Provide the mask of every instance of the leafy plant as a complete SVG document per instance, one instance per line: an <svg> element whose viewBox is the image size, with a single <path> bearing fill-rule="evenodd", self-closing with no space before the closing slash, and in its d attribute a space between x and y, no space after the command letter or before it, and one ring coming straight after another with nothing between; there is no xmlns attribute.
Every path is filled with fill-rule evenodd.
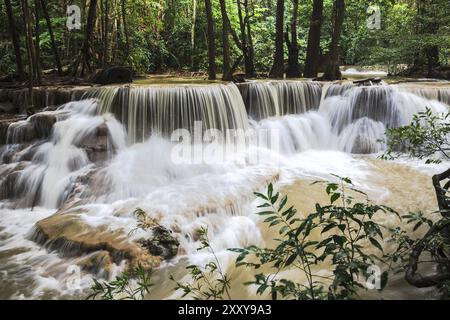
<svg viewBox="0 0 450 320"><path fill-rule="evenodd" d="M288 200L287 196L280 197L279 192L274 192L273 185L269 184L266 194L254 193L263 203L257 206L263 210L257 213L264 217L270 228L278 226L279 239L275 239L279 244L274 248L260 248L256 246L229 249L240 254L236 261L237 266L245 266L256 270L264 266L274 267L275 271L268 275L261 273L255 275L255 279L246 285L257 285L257 294L262 294L269 290L273 299L278 297L300 299L342 299L353 298L357 296L357 291L364 286L357 280L359 275L367 276L367 269L379 258L374 255L365 253L362 246L366 243L382 252L380 241L383 237L381 226L372 220L373 216L379 212L396 214L394 210L384 206L373 205L364 193L354 188L350 179L338 177L341 183L326 183L326 191L330 198L330 204L325 206L316 203L316 211L310 214L305 218L300 218L293 206L285 208ZM281 271L290 268L298 269L306 278L306 283L297 283L277 276ZM333 265L333 276L324 276L314 273L313 268L327 261ZM348 189L366 196L366 201L362 203L356 202L352 196L347 194ZM326 236L322 241L318 241L312 235L314 231ZM387 272L382 277L387 279Z"/></svg>
<svg viewBox="0 0 450 320"><path fill-rule="evenodd" d="M402 151L408 153L411 157L415 157L419 159L426 159L426 163L440 163L443 158L450 161L450 142L448 136L450 132L450 124L448 121L450 113L439 115L434 114L430 108L426 108L426 110L413 116L413 120L409 125L396 128L391 128L386 131L387 145L387 150L382 157L384 159L393 159L400 155L395 151Z"/></svg>
<svg viewBox="0 0 450 320"><path fill-rule="evenodd" d="M150 290L153 285L151 279L153 271L145 269L139 265L130 272L125 272L118 276L112 281L104 281L93 279L94 282L91 288L92 293L86 299L96 299L97 297L103 300L113 300L117 299L122 300L134 300L143 299ZM136 285L132 284L132 279L137 278Z"/></svg>
<svg viewBox="0 0 450 320"><path fill-rule="evenodd" d="M399 227L391 230L393 236L389 241L397 244L397 249L390 258L392 262L400 262L396 269L405 272L405 278L411 284L418 287L425 287L438 286L444 293L445 298L449 296L448 285L450 278L450 223L448 190L449 182L442 187L440 182L449 178L450 174L450 168L444 172L433 176L432 180L436 193L440 212L442 216L436 223L424 217L422 213L412 213L402 216L409 223L414 224L413 231L415 231L423 225L428 226L428 230L422 238L414 239L408 236L407 232ZM398 128L389 129L386 133L388 148L382 159L393 159L400 155L394 152L400 150L405 152L411 157L426 159L426 163L436 163L450 159L450 141L449 137L450 127L448 120L450 113L436 115L428 108L414 116L411 124ZM418 273L419 264L432 263L437 267L435 273L424 276ZM424 255L432 259L423 258Z"/></svg>
<svg viewBox="0 0 450 320"><path fill-rule="evenodd" d="M202 250L206 249L214 256L214 261L211 261L202 267L194 265L189 265L187 268L192 279L192 283L182 283L175 280L173 276L169 277L177 283L175 290L181 289L183 293L182 297L190 296L194 299L198 300L202 299L223 300L224 298L231 299L231 296L229 292L231 285L231 279L223 270L218 258L209 241L207 228L202 227L198 232L201 245L197 250Z"/></svg>

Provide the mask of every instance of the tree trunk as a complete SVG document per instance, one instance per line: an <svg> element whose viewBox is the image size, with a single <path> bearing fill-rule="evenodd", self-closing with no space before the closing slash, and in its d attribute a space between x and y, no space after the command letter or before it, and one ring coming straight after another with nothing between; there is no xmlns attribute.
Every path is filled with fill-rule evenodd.
<svg viewBox="0 0 450 320"><path fill-rule="evenodd" d="M230 63L230 49L228 35L228 31L229 29L228 24L228 20L225 0L219 0L222 18L222 34L223 56L223 73L222 80L227 81L233 80L232 79L232 77Z"/></svg>
<svg viewBox="0 0 450 320"><path fill-rule="evenodd" d="M284 59L283 44L284 12L284 0L277 0L276 15L276 26L275 45L275 49L273 65L269 74L270 77L275 78L283 78L284 74Z"/></svg>
<svg viewBox="0 0 450 320"><path fill-rule="evenodd" d="M86 67L90 73L91 69L90 62L91 58L90 53L90 48L91 40L95 22L97 5L97 0L90 0L89 6L89 10L85 30L85 34L83 44L81 50L80 60L76 64L74 72L74 75L76 75L78 71L78 65L81 64L81 70L80 75L83 76Z"/></svg>
<svg viewBox="0 0 450 320"><path fill-rule="evenodd" d="M29 70L28 71L29 80L28 81L28 106L33 106L33 87L35 70L34 57L34 49L32 37L31 23L31 19L27 0L21 0L21 3L23 15L23 20L25 28L25 33L27 50Z"/></svg>
<svg viewBox="0 0 450 320"><path fill-rule="evenodd" d="M297 38L297 30L298 8L298 0L292 0L293 4L293 10L290 27L290 40L289 37L289 28L287 28L285 36L288 49L288 64L286 72L286 78L297 78L301 76L300 68L298 63L299 55L299 50Z"/></svg>
<svg viewBox="0 0 450 320"><path fill-rule="evenodd" d="M196 18L197 12L197 0L193 0L193 8L192 17L191 36L191 53L190 58L191 56L191 67L192 71L195 71L195 61L194 57L195 45L195 30L196 22L197 16Z"/></svg>
<svg viewBox="0 0 450 320"><path fill-rule="evenodd" d="M40 9L39 0L35 0L34 2L35 16L35 43L34 41L35 49L35 55L36 71L36 75L37 83L40 84L42 83L42 71L40 61L40 34L39 19L40 21L39 13Z"/></svg>
<svg viewBox="0 0 450 320"><path fill-rule="evenodd" d="M40 0L42 11L44 15L44 17L46 21L47 26L50 37L53 54L58 72L59 75L62 75L62 66L58 50L56 43L50 18L48 12L47 5L45 1L46 0Z"/></svg>
<svg viewBox="0 0 450 320"><path fill-rule="evenodd" d="M107 66L109 60L108 59L108 52L109 32L109 1L111 0L105 0L104 3L104 22L103 31L104 29L103 35L104 39L103 40L103 45L102 66L105 67Z"/></svg>
<svg viewBox="0 0 450 320"><path fill-rule="evenodd" d="M248 43L247 52L246 62L245 63L247 67L246 76L249 77L255 77L256 75L254 64L254 51L252 35L250 20L250 17L248 0L244 0L245 13L245 17L244 21L246 25L247 29L247 39Z"/></svg>
<svg viewBox="0 0 450 320"><path fill-rule="evenodd" d="M207 22L207 35L208 57L208 76L209 80L216 80L216 64L215 59L216 55L215 40L214 23L212 11L211 0L205 0L205 7Z"/></svg>
<svg viewBox="0 0 450 320"><path fill-rule="evenodd" d="M325 72L324 77L325 80L337 80L343 78L339 69L339 46L340 42L341 34L345 11L345 0L335 0L333 6L333 29L332 40L330 46L329 54L329 58Z"/></svg>
<svg viewBox="0 0 450 320"><path fill-rule="evenodd" d="M125 52L122 63L123 65L128 58L129 54L129 39L127 25L126 13L125 0L121 0L121 11L123 30L125 38Z"/></svg>
<svg viewBox="0 0 450 320"><path fill-rule="evenodd" d="M305 67L304 72L305 77L313 78L317 77L319 65L320 43L321 36L321 32L323 8L323 0L314 0L313 9L311 17L308 38L307 51Z"/></svg>
<svg viewBox="0 0 450 320"><path fill-rule="evenodd" d="M250 18L248 6L248 0L244 0L242 4L241 0L237 0L237 5L239 21L241 37L240 42L240 48L242 52L244 60L245 75L248 77L255 77L254 61L254 54L251 33ZM243 15L242 6L244 6L245 16Z"/></svg>
<svg viewBox="0 0 450 320"><path fill-rule="evenodd" d="M20 49L20 43L19 38L17 34L17 30L15 25L13 9L10 0L5 0L5 4L8 18L9 25L11 37L14 50L16 64L17 70L17 79L22 82L25 78L24 68L23 65Z"/></svg>
<svg viewBox="0 0 450 320"><path fill-rule="evenodd" d="M241 49L244 59L244 63L245 73L247 74L248 69L247 62L247 58L248 54L246 28L242 11L242 5L240 0L237 0L236 3L237 5L239 22L241 38L240 40L241 44Z"/></svg>

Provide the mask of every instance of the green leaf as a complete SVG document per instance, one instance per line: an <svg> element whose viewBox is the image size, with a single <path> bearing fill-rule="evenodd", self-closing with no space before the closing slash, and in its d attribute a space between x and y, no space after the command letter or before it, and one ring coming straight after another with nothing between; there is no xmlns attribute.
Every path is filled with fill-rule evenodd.
<svg viewBox="0 0 450 320"><path fill-rule="evenodd" d="M336 192L335 194L334 192L330 198L330 200L332 204L337 200L340 198L341 194Z"/></svg>
<svg viewBox="0 0 450 320"><path fill-rule="evenodd" d="M295 260L297 256L297 253L292 254L286 261L285 266L286 267L292 264Z"/></svg>
<svg viewBox="0 0 450 320"><path fill-rule="evenodd" d="M278 191L272 198L271 196L271 203L272 205L275 204L279 196L279 195Z"/></svg>
<svg viewBox="0 0 450 320"><path fill-rule="evenodd" d="M335 226L336 228L336 223L333 222L325 226L321 232L322 233L324 233L334 228Z"/></svg>
<svg viewBox="0 0 450 320"><path fill-rule="evenodd" d="M382 247L378 241L372 237L369 237L369 241L382 252L383 252L383 248Z"/></svg>
<svg viewBox="0 0 450 320"><path fill-rule="evenodd" d="M281 199L278 211L281 211L287 202L288 199L286 195Z"/></svg>

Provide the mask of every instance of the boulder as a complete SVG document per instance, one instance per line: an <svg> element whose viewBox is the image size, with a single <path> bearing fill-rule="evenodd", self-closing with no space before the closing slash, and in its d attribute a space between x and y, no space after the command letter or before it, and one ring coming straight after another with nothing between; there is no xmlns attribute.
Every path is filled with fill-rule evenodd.
<svg viewBox="0 0 450 320"><path fill-rule="evenodd" d="M133 73L129 68L121 66L112 66L99 71L90 78L90 82L97 84L105 85L109 84L126 83L132 83L133 79Z"/></svg>
<svg viewBox="0 0 450 320"><path fill-rule="evenodd" d="M74 258L76 262L83 270L94 273L102 272L109 274L113 263L120 264L124 260L126 269L140 265L146 269L157 268L164 259L171 258L178 254L179 243L170 230L160 225L156 224L150 228L151 236L146 239L130 240L130 234L126 233L121 229L112 230L108 225L92 226L86 223L82 216L88 213L86 209L79 205L79 200L71 203L67 202L53 215L37 222L30 234L30 239L50 250L56 250L61 256Z"/></svg>
<svg viewBox="0 0 450 320"><path fill-rule="evenodd" d="M50 250L55 250L62 256L80 258L80 263L85 269L96 272L102 268L108 266L112 263L120 264L125 259L127 263L126 266L129 267L140 265L146 269L157 268L163 259L159 256L151 255L148 251L136 242L130 241L128 235L121 230L110 230L107 225L94 227L87 224L79 216L85 212L82 208L68 208L63 207L58 212L51 216L37 222L30 236L30 239Z"/></svg>

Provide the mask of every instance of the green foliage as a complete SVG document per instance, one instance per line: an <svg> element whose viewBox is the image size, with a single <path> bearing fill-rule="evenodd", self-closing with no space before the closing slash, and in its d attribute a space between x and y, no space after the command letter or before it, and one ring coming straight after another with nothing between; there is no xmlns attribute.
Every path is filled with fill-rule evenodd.
<svg viewBox="0 0 450 320"><path fill-rule="evenodd" d="M437 274L444 275L450 269L450 217L447 210L440 210L441 218L435 222L427 218L421 213L410 213L402 216L403 221L412 225L413 232L424 226L428 227L427 233L422 238L414 239L402 228L398 227L390 229L392 236L388 241L396 245L396 250L392 253L385 256L391 262L390 269L399 272L407 271L407 275L415 273L419 265L425 263L432 263L436 268ZM450 148L449 141L450 126L448 120L450 113L438 115L432 113L431 109L426 108L426 110L415 115L409 125L398 128L388 129L386 133L388 149L382 157L384 159L393 159L400 155L397 151L404 151L411 157L426 159L426 163L439 163L444 159L448 160L450 156L449 152ZM450 296L449 283L448 279L439 283L434 282L441 291L445 300ZM422 275L415 278L411 275L409 281L413 283L423 279ZM444 187L440 196L445 197L448 202L448 190ZM435 185L436 190L440 187Z"/></svg>
<svg viewBox="0 0 450 320"><path fill-rule="evenodd" d="M187 269L193 281L189 283L182 283L175 280L173 276L169 277L177 284L175 290L181 290L183 293L182 297L188 296L196 300L222 300L226 298L231 300L229 289L231 285L231 278L224 272L219 260L210 243L207 229L202 227L198 232L201 245L197 250L207 250L214 256L214 261L211 261L204 266L189 265Z"/></svg>
<svg viewBox="0 0 450 320"><path fill-rule="evenodd" d="M239 254L236 261L236 266L245 266L256 270L264 266L271 266L275 271L270 274L259 273L248 284L257 286L257 294L263 294L268 290L274 300L278 297L298 299L342 299L355 298L359 289L364 287L358 280L358 276L367 276L367 269L379 259L376 255L365 253L364 244L383 252L380 242L383 238L382 227L371 219L379 212L397 214L391 208L371 204L364 193L354 188L350 179L339 177L340 183L326 183L326 191L330 198L330 204L325 206L316 203L316 211L303 218L299 217L295 208L291 206L286 208L288 199L273 190L273 184L269 185L266 194L254 193L263 203L258 206L262 211L258 212L270 228L277 227L280 238L275 239L279 244L273 248L260 248L256 246L230 249ZM306 276L306 283L296 283L288 279L283 279L278 276L281 270L296 269ZM324 276L314 273L313 268L327 262L332 264L333 276ZM352 196L347 194L349 190L365 196L367 201L361 203L356 201ZM325 236L321 241L317 241L317 233ZM388 277L385 272L384 278Z"/></svg>
<svg viewBox="0 0 450 320"><path fill-rule="evenodd" d="M94 282L91 288L92 293L86 299L94 299L99 298L103 300L113 300L117 299L122 300L135 300L144 299L145 295L149 293L151 288L153 285L151 281L152 274L152 270L147 270L139 265L130 272L125 272L118 276L113 280L108 282L95 279L93 279ZM137 279L136 284L131 281L135 278Z"/></svg>
<svg viewBox="0 0 450 320"><path fill-rule="evenodd" d="M157 72L175 70L207 70L206 14L203 1L196 0L196 13L194 19L193 0L163 1L126 0L125 5L125 17L127 28L124 28L121 1L110 3L108 15L109 21L109 64L126 64L139 73ZM412 65L418 57L422 59L426 48L437 45L441 64L447 64L450 50L449 14L450 6L448 0L434 0L420 6L421 1L408 1L374 0L369 4L381 6L381 30L369 30L366 23L368 2L361 0L347 0L346 11L341 45L344 64L387 65L390 72L397 72L405 65ZM274 48L275 22L275 3L261 0L249 1L248 11L255 56L254 64L258 72L267 73L271 67ZM73 63L81 48L84 35L83 30L68 30L66 26L66 7L56 0L46 1L56 42L63 64L67 67ZM3 4L0 9L0 69L4 75L13 72L15 67L6 11ZM313 1L300 1L297 28L300 53L300 65L304 64ZM97 10L97 21L92 40L92 57L95 67L101 67L104 41L102 27L106 9L99 3ZM39 16L41 64L44 70L55 67L50 38L42 12ZM321 54L327 54L332 32L332 14L333 0L324 0L324 6L321 42ZM222 19L218 1L212 1L218 67L222 62ZM27 58L23 26L20 18L22 14L20 3L12 1L14 14L17 18L22 56L26 63ZM240 27L236 1L226 0L228 15L232 27L240 37ZM77 0L70 3L80 5L82 13L82 27L86 24L87 10L86 2ZM289 24L292 17L292 1L285 1L285 24ZM243 54L230 38L232 61ZM32 15L37 12L31 2Z"/></svg>
<svg viewBox="0 0 450 320"><path fill-rule="evenodd" d="M389 269L397 273L404 272L410 263L410 256L414 249L419 243L425 245L421 253L426 259L418 260L418 264L431 263L437 266L438 270L446 270L449 266L450 241L448 236L442 232L428 232L424 238L410 236L408 232L403 228L399 227L389 229L391 237L386 241L395 245L395 249L390 253L385 255L385 261L389 262ZM416 231L422 226L426 226L428 231L432 228L438 230L445 230L450 224L450 218L445 216L435 222L427 218L421 213L411 213L402 216L403 221L412 226L412 232ZM444 290L449 293L448 282L445 282L439 286Z"/></svg>
<svg viewBox="0 0 450 320"><path fill-rule="evenodd" d="M413 157L420 159L426 159L426 163L439 163L443 158L450 159L449 150L450 152L450 143L449 139L450 127L449 121L450 113L439 115L434 114L428 107L426 110L415 115L412 121L409 125L396 128L391 128L386 131L387 146L387 150L382 157L384 159L393 159L400 155L395 151L402 151Z"/></svg>

